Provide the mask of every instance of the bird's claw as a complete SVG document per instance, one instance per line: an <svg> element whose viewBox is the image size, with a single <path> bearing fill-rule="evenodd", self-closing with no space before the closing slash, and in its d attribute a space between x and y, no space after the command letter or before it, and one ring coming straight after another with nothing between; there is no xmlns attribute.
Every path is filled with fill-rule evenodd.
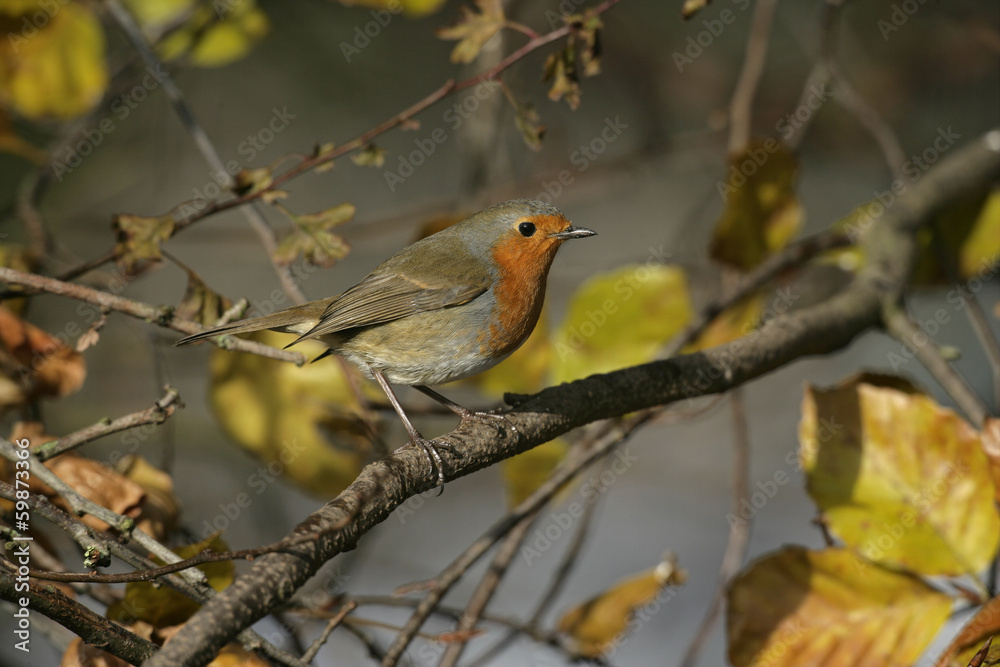
<svg viewBox="0 0 1000 667"><path fill-rule="evenodd" d="M441 487L442 492L446 480L443 461L438 450L443 449L447 451L453 451L454 447L447 443L441 442L420 437L418 438L412 438L409 444L421 449L427 457L431 470L432 476L436 470L437 483L435 486Z"/></svg>
<svg viewBox="0 0 1000 667"><path fill-rule="evenodd" d="M497 432L512 433L516 438L519 434L515 425L502 413L472 411L470 410L459 416L463 424L467 421L476 421L493 426Z"/></svg>

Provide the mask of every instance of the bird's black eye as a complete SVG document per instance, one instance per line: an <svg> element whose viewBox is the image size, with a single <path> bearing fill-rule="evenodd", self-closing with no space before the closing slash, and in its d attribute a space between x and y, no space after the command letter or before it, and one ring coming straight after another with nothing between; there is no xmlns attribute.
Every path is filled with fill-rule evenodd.
<svg viewBox="0 0 1000 667"><path fill-rule="evenodd" d="M536 227L533 223L529 222L523 222L518 225L518 231L525 237L530 237L536 232Z"/></svg>

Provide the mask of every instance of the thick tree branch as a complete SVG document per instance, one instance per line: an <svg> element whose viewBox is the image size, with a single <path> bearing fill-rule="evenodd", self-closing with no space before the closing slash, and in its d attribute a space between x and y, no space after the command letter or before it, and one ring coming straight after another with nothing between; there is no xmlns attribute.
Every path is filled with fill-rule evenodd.
<svg viewBox="0 0 1000 667"><path fill-rule="evenodd" d="M549 388L533 396L508 396L517 406L505 414L516 429L516 436L498 434L491 426L470 422L440 439L454 446L454 452L442 452L450 479L467 475L548 441L587 423L691 398L723 392L746 383L805 356L830 353L846 347L858 335L880 324L884 307L900 302L917 253L916 232L932 215L956 197L1000 176L1000 130L995 130L950 153L893 204L861 239L868 262L850 286L822 303L778 318L753 334L709 350L658 361ZM206 664L231 637L285 601L330 558L353 548L361 537L406 499L435 486L422 453L408 446L390 457L367 466L349 488L294 529L293 534L315 533L319 538L284 553L261 557L251 570L213 598L147 664L151 667Z"/></svg>
<svg viewBox="0 0 1000 667"><path fill-rule="evenodd" d="M131 664L139 664L151 656L157 649L156 645L93 611L65 595L53 586L27 582L27 591L16 588L15 575L4 569L0 569L0 598L11 601L24 597L28 597L28 608L45 616L72 630L85 642L95 646Z"/></svg>

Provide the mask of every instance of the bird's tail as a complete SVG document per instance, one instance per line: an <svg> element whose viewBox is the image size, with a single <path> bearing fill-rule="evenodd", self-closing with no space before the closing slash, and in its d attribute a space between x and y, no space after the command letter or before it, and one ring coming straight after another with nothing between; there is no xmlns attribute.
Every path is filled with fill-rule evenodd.
<svg viewBox="0 0 1000 667"><path fill-rule="evenodd" d="M234 322L180 339L175 345L184 345L222 335L247 333L264 330L272 330L281 332L302 334L315 327L330 300L321 300L307 303L268 315Z"/></svg>

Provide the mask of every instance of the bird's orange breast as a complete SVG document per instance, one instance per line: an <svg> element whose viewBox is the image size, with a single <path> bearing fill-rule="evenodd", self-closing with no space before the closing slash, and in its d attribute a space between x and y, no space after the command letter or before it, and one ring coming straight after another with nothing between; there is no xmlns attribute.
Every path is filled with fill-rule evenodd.
<svg viewBox="0 0 1000 667"><path fill-rule="evenodd" d="M494 311L488 330L482 337L484 352L493 357L506 356L519 347L528 337L536 325L543 305L547 275L559 243L545 236L535 240L513 236L508 240L496 245L491 254L498 272L498 278L493 290L495 301ZM531 219L542 231L547 228L560 229L567 224L561 216L539 216Z"/></svg>

